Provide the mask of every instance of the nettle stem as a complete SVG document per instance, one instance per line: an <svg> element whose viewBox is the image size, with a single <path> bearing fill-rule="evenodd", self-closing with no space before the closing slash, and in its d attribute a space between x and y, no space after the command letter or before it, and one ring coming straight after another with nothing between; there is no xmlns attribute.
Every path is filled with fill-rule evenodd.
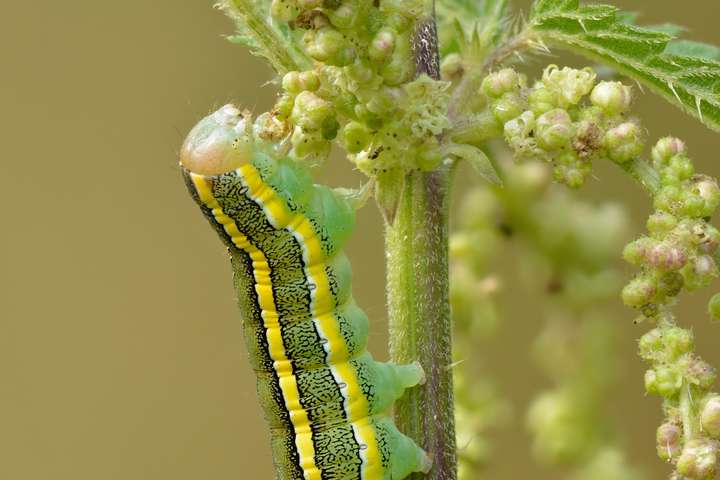
<svg viewBox="0 0 720 480"><path fill-rule="evenodd" d="M451 363L452 333L448 289L448 205L450 173L446 168L428 173L417 172L407 175L395 221L386 230L387 272L387 287L389 310L390 355L392 360L398 363L420 362L426 372L426 384L411 390L395 404L395 418L399 429L420 443L433 458L434 466L427 478L438 480L452 480L456 478L456 462L453 394ZM410 478L423 478L419 475Z"/></svg>
<svg viewBox="0 0 720 480"><path fill-rule="evenodd" d="M424 477L435 480L455 480L457 473L454 416L454 403L451 365L452 345L452 328L449 303L449 273L448 258L450 167L444 166L432 172L410 172L405 179L395 220L386 226L387 289L389 316L389 348L391 359L398 363L420 362L426 373L426 384L408 391L395 405L395 418L399 429L417 441L433 458L433 469ZM426 19L418 22L413 43L418 75L424 74L439 79L439 58L434 14ZM423 478L423 474L414 474L409 479ZM429 4L428 12L434 12L433 4Z"/></svg>

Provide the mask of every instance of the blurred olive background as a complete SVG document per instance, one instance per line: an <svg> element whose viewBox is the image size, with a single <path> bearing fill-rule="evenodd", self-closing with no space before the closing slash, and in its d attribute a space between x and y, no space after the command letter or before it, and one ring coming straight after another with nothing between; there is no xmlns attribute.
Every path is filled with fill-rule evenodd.
<svg viewBox="0 0 720 480"><path fill-rule="evenodd" d="M2 196L0 354L0 480L214 479L273 479L266 432L242 342L239 316L235 309L228 263L223 248L187 195L176 164L179 145L194 121L231 99L259 112L268 109L274 98L271 73L262 62L221 38L232 25L207 1L131 0L109 3L84 0L5 2L0 21L0 120ZM557 478L557 473L529 464L521 409L543 381L529 361L526 345L540 326L530 304L525 311L510 311L494 344L482 346L487 363L502 372L501 388L515 399L516 415L506 430L496 435L495 463L486 478ZM623 326L622 354L628 368L609 405L634 461L649 465L650 478L665 478L667 468L654 458L654 429L660 417L658 400L644 397L641 365L635 354L635 340L647 327L631 325L632 312L623 309L614 320ZM359 213L359 227L348 248L355 267L355 294L373 320L371 350L385 359L382 229L379 216L371 204ZM720 176L720 137L648 94L636 103L653 139L671 132L687 140L701 170ZM716 21L720 8L714 0L615 1L626 9L643 11L643 22L673 21L690 27L690 37L720 44ZM647 198L611 167L601 166L584 195L595 199L620 198L629 200L639 223L648 212ZM711 326L703 310L710 290L685 298L683 322L696 326L700 354L720 366L720 325ZM361 180L341 158L323 169L322 179L337 184L358 185Z"/></svg>

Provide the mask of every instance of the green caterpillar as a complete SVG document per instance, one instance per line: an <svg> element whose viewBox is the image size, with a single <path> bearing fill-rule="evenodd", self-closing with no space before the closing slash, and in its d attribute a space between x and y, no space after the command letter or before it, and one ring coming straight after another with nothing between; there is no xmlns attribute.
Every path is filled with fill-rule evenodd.
<svg viewBox="0 0 720 480"><path fill-rule="evenodd" d="M229 248L239 306L243 317L246 344L257 379L257 389L271 432L273 456L278 480L400 480L413 472L430 470L430 458L413 441L398 431L386 413L390 406L407 389L423 381L424 375L419 364L403 365L376 362L366 350L368 319L351 297L351 267L341 249L354 224L354 207L342 195L324 186L314 185L306 167L285 153L280 143L261 140L247 114L228 104L199 122L187 137L181 152L181 162L188 189L209 221Z"/></svg>

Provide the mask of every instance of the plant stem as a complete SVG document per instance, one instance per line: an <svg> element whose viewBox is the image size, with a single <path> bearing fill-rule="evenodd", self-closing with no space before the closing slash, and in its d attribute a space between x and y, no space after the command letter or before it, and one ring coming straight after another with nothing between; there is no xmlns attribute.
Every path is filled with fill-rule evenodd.
<svg viewBox="0 0 720 480"><path fill-rule="evenodd" d="M449 170L444 168L430 173L414 172L406 177L399 208L393 225L388 225L386 232L387 270L387 285L390 325L390 353L392 360L398 363L420 362L426 372L426 383L419 388L412 389L395 404L395 418L399 429L420 443L434 459L434 465L427 478L435 480L454 480L456 476L456 460L453 393L451 363L452 334L448 290L448 212Z"/></svg>

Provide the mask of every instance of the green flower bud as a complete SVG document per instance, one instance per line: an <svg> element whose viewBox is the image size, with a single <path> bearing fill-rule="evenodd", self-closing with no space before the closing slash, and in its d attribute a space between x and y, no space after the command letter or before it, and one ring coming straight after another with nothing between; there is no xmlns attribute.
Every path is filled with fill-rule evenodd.
<svg viewBox="0 0 720 480"><path fill-rule="evenodd" d="M661 459L669 461L681 454L682 450L682 431L681 427L673 423L663 423L657 430L656 435L657 454Z"/></svg>
<svg viewBox="0 0 720 480"><path fill-rule="evenodd" d="M292 121L304 129L310 131L319 130L327 118L333 116L332 105L328 102L310 91L304 91L296 96L291 117Z"/></svg>
<svg viewBox="0 0 720 480"><path fill-rule="evenodd" d="M635 265L641 265L646 259L648 254L657 243L654 239L644 237L627 244L623 251L623 258L629 263Z"/></svg>
<svg viewBox="0 0 720 480"><path fill-rule="evenodd" d="M305 132L300 128L296 128L293 133L291 140L295 154L299 159L308 156L312 156L320 158L325 158L329 153L331 143L323 139L319 133L311 133Z"/></svg>
<svg viewBox="0 0 720 480"><path fill-rule="evenodd" d="M609 116L613 116L624 113L629 109L632 99L630 87L624 85L620 82L603 81L596 85L591 94L590 100L596 106L602 109L605 114Z"/></svg>
<svg viewBox="0 0 720 480"><path fill-rule="evenodd" d="M496 118L503 124L521 115L525 109L525 103L519 94L514 92L510 92L505 94L497 101L492 104L492 111Z"/></svg>
<svg viewBox="0 0 720 480"><path fill-rule="evenodd" d="M630 122L626 122L608 131L604 138L604 143L605 147L608 151L608 155L614 162L623 163L633 159L641 154L644 146L642 139L641 131L637 124Z"/></svg>
<svg viewBox="0 0 720 480"><path fill-rule="evenodd" d="M720 292L712 296L708 304L708 311L712 319L716 322L720 322Z"/></svg>
<svg viewBox="0 0 720 480"><path fill-rule="evenodd" d="M692 351L694 344L693 334L689 330L678 327L671 327L663 331L663 341L665 352L669 361L674 361L681 356Z"/></svg>
<svg viewBox="0 0 720 480"><path fill-rule="evenodd" d="M274 110L278 118L283 120L289 118L292 112L294 104L294 98L289 95L283 95L278 98L275 104Z"/></svg>
<svg viewBox="0 0 720 480"><path fill-rule="evenodd" d="M658 210L673 213L677 207L682 198L682 192L676 185L669 185L663 187L654 199L654 207Z"/></svg>
<svg viewBox="0 0 720 480"><path fill-rule="evenodd" d="M511 68L507 68L490 74L482 81L481 90L484 94L491 98L499 98L505 94L519 90L520 84L520 78L517 72Z"/></svg>
<svg viewBox="0 0 720 480"><path fill-rule="evenodd" d="M645 377L645 388L648 393L659 395L666 398L674 398L679 392L683 383L683 378L680 372L673 368L668 366L661 366L655 369L647 371Z"/></svg>
<svg viewBox="0 0 720 480"><path fill-rule="evenodd" d="M720 203L720 189L715 179L708 177L702 176L694 183L694 191L704 202L702 210L698 216L703 217L707 217L713 214Z"/></svg>
<svg viewBox="0 0 720 480"><path fill-rule="evenodd" d="M695 234L699 250L703 253L712 255L717 250L720 245L720 231L713 226L705 222L701 227L697 228L693 233Z"/></svg>
<svg viewBox="0 0 720 480"><path fill-rule="evenodd" d="M657 142L652 151L652 155L656 168L659 168L667 164L672 157L683 154L685 153L686 149L684 142L674 137L665 137Z"/></svg>
<svg viewBox="0 0 720 480"><path fill-rule="evenodd" d="M349 29L355 24L358 17L358 10L357 0L345 0L336 8L331 10L327 10L327 15L331 23L336 27L342 29Z"/></svg>
<svg viewBox="0 0 720 480"><path fill-rule="evenodd" d="M666 212L656 212L649 217L646 225L648 230L651 234L664 234L671 231L676 227L678 222L676 217Z"/></svg>
<svg viewBox="0 0 720 480"><path fill-rule="evenodd" d="M664 355L663 331L659 328L654 328L642 336L639 342L639 353L642 358L647 361L654 361Z"/></svg>
<svg viewBox="0 0 720 480"><path fill-rule="evenodd" d="M455 52L444 57L441 63L440 70L442 79L448 81L453 81L461 77L464 71L462 60L462 57Z"/></svg>
<svg viewBox="0 0 720 480"><path fill-rule="evenodd" d="M693 480L708 480L714 477L717 462L718 448L717 443L703 438L691 440L686 444L677 463L678 472L682 475Z"/></svg>
<svg viewBox="0 0 720 480"><path fill-rule="evenodd" d="M543 87L536 87L528 94L528 102L530 110L537 116L539 116L558 107L558 103L555 93L548 89Z"/></svg>
<svg viewBox="0 0 720 480"><path fill-rule="evenodd" d="M670 159L667 167L663 171L669 171L680 180L682 181L690 179L695 173L692 161L683 155L676 155Z"/></svg>
<svg viewBox="0 0 720 480"><path fill-rule="evenodd" d="M325 27L315 31L310 31L306 33L305 41L308 54L314 59L320 62L335 66L343 66L351 64L355 58L355 52L341 32L329 27Z"/></svg>
<svg viewBox="0 0 720 480"><path fill-rule="evenodd" d="M323 0L296 0L298 4L299 7L304 10L311 10L317 8L318 8L323 5Z"/></svg>
<svg viewBox="0 0 720 480"><path fill-rule="evenodd" d="M540 147L546 150L556 150L568 147L575 134L575 130L572 121L568 112L562 109L555 109L541 115L537 120L536 125L536 132L537 142Z"/></svg>
<svg viewBox="0 0 720 480"><path fill-rule="evenodd" d="M687 263L687 258L683 250L663 243L658 243L649 250L647 254L647 261L654 267L666 271L673 271L681 269Z"/></svg>
<svg viewBox="0 0 720 480"><path fill-rule="evenodd" d="M367 53L370 60L379 65L385 63L390 58L394 51L396 39L395 33L390 30L385 29L378 31L368 47Z"/></svg>
<svg viewBox="0 0 720 480"><path fill-rule="evenodd" d="M342 136L343 145L349 153L357 153L366 148L372 138L371 132L369 130L366 126L358 122L352 122L347 123L343 129Z"/></svg>
<svg viewBox="0 0 720 480"><path fill-rule="evenodd" d="M684 286L684 278L679 272L667 272L660 276L658 283L658 291L662 296L663 298L668 297L673 297L678 295Z"/></svg>
<svg viewBox="0 0 720 480"><path fill-rule="evenodd" d="M555 65L550 65L544 70L542 81L545 87L552 91L557 95L560 107L566 107L578 104L580 100L592 90L595 83L596 74L589 68L578 70L566 67L561 69Z"/></svg>
<svg viewBox="0 0 720 480"><path fill-rule="evenodd" d="M270 11L271 15L275 18L281 21L286 22L292 21L298 14L298 10L295 1L291 0L272 0Z"/></svg>
<svg viewBox="0 0 720 480"><path fill-rule="evenodd" d="M682 359L681 365L684 370L685 376L688 382L701 388L704 389L710 388L715 381L717 376L715 369L711 365L694 355L688 355Z"/></svg>
<svg viewBox="0 0 720 480"><path fill-rule="evenodd" d="M396 36L392 53L388 59L382 66L379 72L388 86L398 86L411 80L415 75L415 64L412 52L410 39L407 33Z"/></svg>
<svg viewBox="0 0 720 480"><path fill-rule="evenodd" d="M556 181L564 184L571 188L579 188L584 184L586 179L592 172L592 167L591 163L580 159L575 152L564 152L555 158L555 166L553 170L553 174Z"/></svg>
<svg viewBox="0 0 720 480"><path fill-rule="evenodd" d="M701 423L703 431L713 438L720 439L720 395L711 395L706 401L701 413Z"/></svg>
<svg viewBox="0 0 720 480"><path fill-rule="evenodd" d="M286 91L292 94L300 93L303 89L300 74L300 72L294 71L290 71L283 76L282 81L282 88Z"/></svg>
<svg viewBox="0 0 720 480"><path fill-rule="evenodd" d="M315 91L319 89L320 85L320 80L316 72L311 70L300 72L299 79L302 90L311 91Z"/></svg>
<svg viewBox="0 0 720 480"><path fill-rule="evenodd" d="M655 282L642 276L638 276L622 289L622 299L625 304L632 307L640 307L652 302L657 292L657 288Z"/></svg>

